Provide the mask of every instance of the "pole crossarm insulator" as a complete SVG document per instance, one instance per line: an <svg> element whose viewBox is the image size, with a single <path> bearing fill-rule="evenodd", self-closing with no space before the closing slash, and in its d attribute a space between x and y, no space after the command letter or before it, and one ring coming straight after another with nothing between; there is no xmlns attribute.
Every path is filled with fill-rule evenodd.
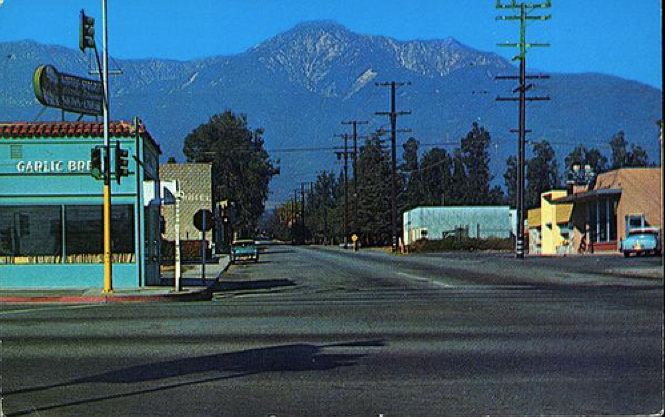
<svg viewBox="0 0 670 417"><path fill-rule="evenodd" d="M526 48L537 47L549 47L552 45L548 43L528 43L524 44L516 43L498 43L497 46L502 47L511 47L518 48L522 47L522 46Z"/></svg>
<svg viewBox="0 0 670 417"><path fill-rule="evenodd" d="M525 97L526 102L527 101L549 101L552 99L549 97ZM518 97L496 97L496 101L518 101L521 99Z"/></svg>

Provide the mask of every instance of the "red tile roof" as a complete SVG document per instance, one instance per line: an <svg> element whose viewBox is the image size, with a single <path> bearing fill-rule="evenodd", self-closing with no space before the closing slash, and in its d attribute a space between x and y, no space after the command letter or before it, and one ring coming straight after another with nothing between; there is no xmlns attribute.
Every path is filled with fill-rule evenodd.
<svg viewBox="0 0 670 417"><path fill-rule="evenodd" d="M0 122L0 138L18 139L39 138L88 138L103 137L103 123L99 122ZM110 138L125 138L134 137L134 124L130 122L120 121L110 122L109 130L110 134ZM160 151L160 147L148 131L144 124L139 124L139 131L141 136L150 140Z"/></svg>

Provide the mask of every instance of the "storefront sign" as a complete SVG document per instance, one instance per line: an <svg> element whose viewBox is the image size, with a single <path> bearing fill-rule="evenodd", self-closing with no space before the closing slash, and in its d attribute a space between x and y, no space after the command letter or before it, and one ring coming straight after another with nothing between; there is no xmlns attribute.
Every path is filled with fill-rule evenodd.
<svg viewBox="0 0 670 417"><path fill-rule="evenodd" d="M75 173L90 172L91 166L91 160L71 160L69 161L18 161L16 165L16 171L20 173Z"/></svg>
<svg viewBox="0 0 670 417"><path fill-rule="evenodd" d="M103 112L103 100L104 96L102 83L98 81L83 78L68 74L60 73L52 65L41 65L35 71L33 81L34 89L37 100L45 106L58 108L75 113L100 116Z"/></svg>

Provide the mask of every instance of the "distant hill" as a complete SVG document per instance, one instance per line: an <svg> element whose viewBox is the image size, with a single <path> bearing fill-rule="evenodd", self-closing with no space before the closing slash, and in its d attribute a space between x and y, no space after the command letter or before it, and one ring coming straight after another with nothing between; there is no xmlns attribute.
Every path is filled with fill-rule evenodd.
<svg viewBox="0 0 670 417"><path fill-rule="evenodd" d="M142 118L162 147L164 160L171 156L183 161L183 137L211 116L228 108L247 114L251 127L265 127L266 144L273 158L280 158L282 173L272 184L272 203L288 198L301 181L310 181L320 169L339 170L334 153L327 151L297 151L296 148L327 148L342 145L333 135L344 132L341 120L369 120L370 124L362 128L363 134L388 123L388 118L373 114L390 110L389 89L375 86L375 82L396 80L412 84L398 89L397 107L413 113L399 118L398 127L412 128L412 133L400 135L401 142L412 135L425 144L458 142L476 121L491 132L493 138L492 167L499 184L505 165L505 159L516 152L516 136L508 130L516 127L517 103L495 101L496 96L510 96L515 85L513 81L495 81L496 75L515 75L519 71L501 56L472 49L452 38L426 41L400 41L387 37L357 34L334 22L316 21L301 24L240 54L187 61L156 59L110 61L112 67L122 67L123 75L111 77L111 113L113 119ZM532 94L550 96L552 101L529 103L527 115L528 140L549 139L561 158L578 143L598 147L609 156L608 140L619 130L623 130L628 140L645 148L653 160L658 161L657 128L655 122L662 117L662 94L660 90L641 83L603 74L554 74L547 80L536 80ZM89 58L77 50L29 41L0 43L0 120L59 120L60 112L52 109L43 112L32 91L32 73L39 64L52 64L61 72L87 76Z"/></svg>

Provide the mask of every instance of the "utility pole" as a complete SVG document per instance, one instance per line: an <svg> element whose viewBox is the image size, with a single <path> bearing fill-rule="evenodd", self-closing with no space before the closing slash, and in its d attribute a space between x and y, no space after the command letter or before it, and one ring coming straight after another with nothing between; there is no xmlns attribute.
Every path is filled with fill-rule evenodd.
<svg viewBox="0 0 670 417"><path fill-rule="evenodd" d="M412 114L406 111L396 112L396 87L411 85L411 83L399 83L395 81L390 81L392 82L375 83L376 86L391 87L391 112L376 112L375 115L387 115L390 117L391 131L391 186L392 238L392 251L395 253L398 247L397 217L396 170L396 126L397 116Z"/></svg>
<svg viewBox="0 0 670 417"><path fill-rule="evenodd" d="M344 133L343 135L335 135L336 137L340 137L344 139L344 152L336 152L339 160L343 153L344 157L344 182L345 186L344 199L343 222L343 227L342 232L343 236L344 248L347 249L348 247L349 224L348 211L349 204L348 199L348 159L349 155L348 144L348 134Z"/></svg>
<svg viewBox="0 0 670 417"><path fill-rule="evenodd" d="M357 157L358 149L357 140L358 136L357 131L357 126L360 124L367 124L367 121L362 121L351 120L347 121L343 121L342 124L345 125L353 125L353 134L352 138L353 142L353 151L352 155L353 159L353 175L354 197L354 233L359 234L358 215L358 198L357 175Z"/></svg>
<svg viewBox="0 0 670 417"><path fill-rule="evenodd" d="M661 250L665 253L665 228L664 226L665 222L664 201L665 197L664 182L664 120L662 119L657 122L659 129L660 158L661 178L661 235L660 237L662 244ZM665 266L664 256L663 259L663 266Z"/></svg>
<svg viewBox="0 0 670 417"><path fill-rule="evenodd" d="M298 212L299 208L298 203L298 199L297 192L298 194L298 189L294 189L294 197L293 199L294 203L293 207L294 209L292 215L293 220L294 240L296 244L300 244L300 229L297 225L298 221Z"/></svg>
<svg viewBox="0 0 670 417"><path fill-rule="evenodd" d="M501 0L497 0L496 9L519 9L519 15L505 16L498 16L495 20L520 20L520 42L500 44L498 46L519 48L519 55L513 58L513 61L519 60L519 76L500 76L495 79L510 80L519 80L519 86L513 91L518 93L518 97L498 97L496 101L519 101L518 128L511 132L518 132L517 183L517 196L516 200L517 218L516 258L523 259L524 255L525 188L525 133L531 132L525 128L525 102L536 100L549 100L549 97L527 97L525 92L533 88L532 84L526 84L526 79L543 79L549 77L544 75L534 76L527 76L525 72L526 68L526 48L533 47L546 47L550 44L542 44L526 43L526 25L529 20L549 20L552 15L532 16L528 14L536 9L543 9L551 7L551 0L547 0L540 4L533 4L519 3L515 0L511 0L511 4L502 4Z"/></svg>
<svg viewBox="0 0 670 417"><path fill-rule="evenodd" d="M109 84L108 61L108 42L107 19L107 0L102 0L103 40L103 90L104 94L103 105L103 133L105 153L105 158L104 163L105 167L103 197L103 235L104 239L103 250L104 274L103 293L113 293L112 270L111 224L111 150L109 136Z"/></svg>
<svg viewBox="0 0 670 417"><path fill-rule="evenodd" d="M306 184L311 185L311 183L301 182L301 237L301 243L304 244L305 242L306 227L305 226L305 186Z"/></svg>

